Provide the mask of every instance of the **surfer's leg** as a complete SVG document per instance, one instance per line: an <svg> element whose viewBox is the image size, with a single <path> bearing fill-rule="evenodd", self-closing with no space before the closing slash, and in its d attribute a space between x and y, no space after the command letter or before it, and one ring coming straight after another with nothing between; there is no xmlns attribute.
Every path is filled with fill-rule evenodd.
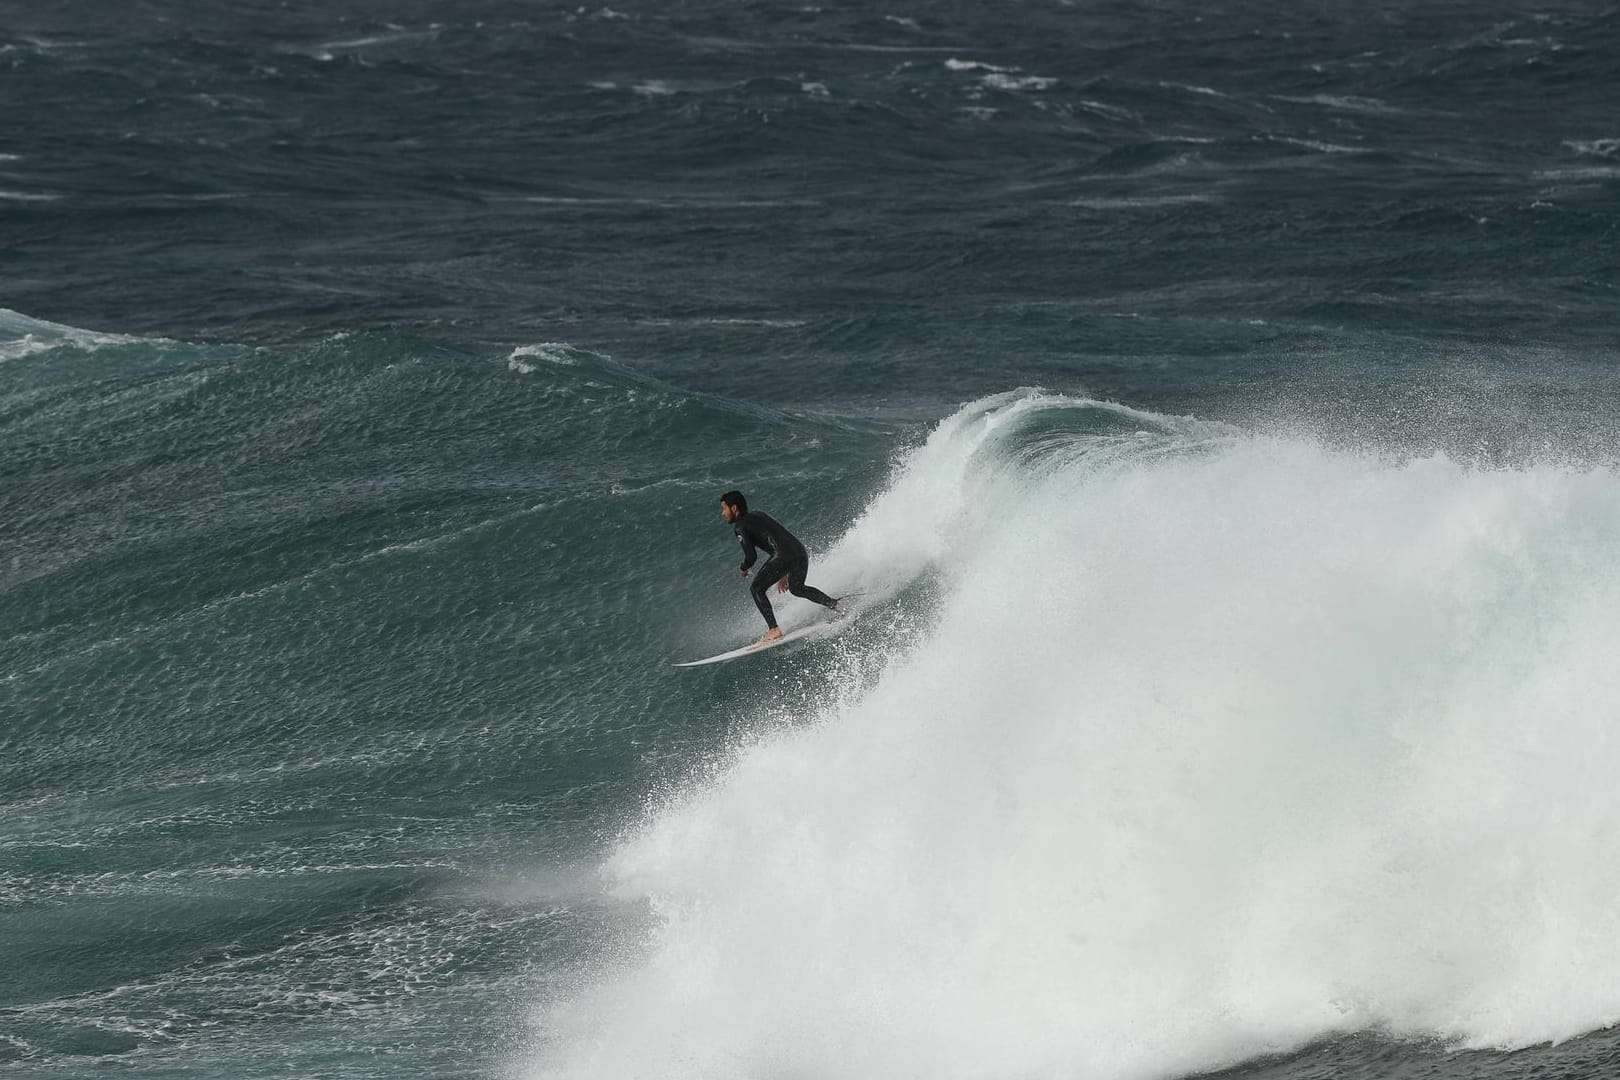
<svg viewBox="0 0 1620 1080"><path fill-rule="evenodd" d="M750 590L757 607L771 630L777 629L777 624L772 607L767 594L768 589L778 581L788 569L781 561L774 557L765 562L757 572L751 585Z"/></svg>
<svg viewBox="0 0 1620 1080"><path fill-rule="evenodd" d="M820 590L805 583L808 567L808 556L794 562L787 570L789 591L795 596L810 600L822 606L835 609L838 602Z"/></svg>

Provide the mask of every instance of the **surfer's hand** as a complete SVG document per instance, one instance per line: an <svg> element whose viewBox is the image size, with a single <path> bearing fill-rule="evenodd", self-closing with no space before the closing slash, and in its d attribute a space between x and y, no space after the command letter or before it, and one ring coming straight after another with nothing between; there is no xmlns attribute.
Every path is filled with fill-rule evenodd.
<svg viewBox="0 0 1620 1080"><path fill-rule="evenodd" d="M779 593L786 592L788 588L788 581L786 577L783 577L777 584L777 590Z"/></svg>
<svg viewBox="0 0 1620 1080"><path fill-rule="evenodd" d="M739 568L739 575L745 579L748 575L748 570L745 568Z"/></svg>

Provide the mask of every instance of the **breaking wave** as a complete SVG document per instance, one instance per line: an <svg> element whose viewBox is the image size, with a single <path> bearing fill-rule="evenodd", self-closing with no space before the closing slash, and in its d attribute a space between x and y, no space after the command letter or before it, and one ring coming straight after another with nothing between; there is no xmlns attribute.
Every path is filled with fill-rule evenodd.
<svg viewBox="0 0 1620 1080"><path fill-rule="evenodd" d="M827 556L830 577L865 581L884 602L866 619L900 618L908 581L932 583L923 630L861 656L822 653L831 680L851 666L868 674L861 688L738 742L720 766L657 802L605 865L608 888L650 914L650 935L593 986L546 1012L543 1076L1031 1076L1156 1077L1208 1069L1355 1030L1470 1047L1513 1047L1570 1037L1620 1020L1620 740L1614 733L1620 653L1620 476L1605 468L1474 468L1447 459L1358 453L1060 395L1021 391L968 404L898 462L889 484Z"/></svg>

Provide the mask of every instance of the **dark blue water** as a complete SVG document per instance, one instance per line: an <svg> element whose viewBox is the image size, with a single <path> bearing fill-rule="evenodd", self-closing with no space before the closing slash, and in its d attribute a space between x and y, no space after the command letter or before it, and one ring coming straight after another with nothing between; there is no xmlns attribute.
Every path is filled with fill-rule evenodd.
<svg viewBox="0 0 1620 1080"><path fill-rule="evenodd" d="M1620 386L1613 323L1620 282L1620 11L1600 4L1261 4L193 3L0 5L0 956L0 1070L20 1075L954 1077L1608 1077L1620 1070L1620 845L1613 649L1620 645ZM811 545L811 584L863 596L841 635L725 666L672 669L759 633L716 500L738 486ZM812 614L781 597L784 626Z"/></svg>

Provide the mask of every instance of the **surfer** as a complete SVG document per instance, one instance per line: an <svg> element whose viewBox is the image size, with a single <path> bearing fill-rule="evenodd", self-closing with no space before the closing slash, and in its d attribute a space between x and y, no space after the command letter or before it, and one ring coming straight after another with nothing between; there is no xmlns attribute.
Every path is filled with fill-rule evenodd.
<svg viewBox="0 0 1620 1080"><path fill-rule="evenodd" d="M746 499L739 490L731 490L721 496L723 520L732 525L744 555L739 574L746 578L757 557L756 548L764 548L770 555L759 571L749 589L768 628L758 643L770 642L782 636L767 594L770 585L776 583L779 592L786 591L843 614L838 600L805 583L809 559L807 549L783 525L762 511L748 509Z"/></svg>

